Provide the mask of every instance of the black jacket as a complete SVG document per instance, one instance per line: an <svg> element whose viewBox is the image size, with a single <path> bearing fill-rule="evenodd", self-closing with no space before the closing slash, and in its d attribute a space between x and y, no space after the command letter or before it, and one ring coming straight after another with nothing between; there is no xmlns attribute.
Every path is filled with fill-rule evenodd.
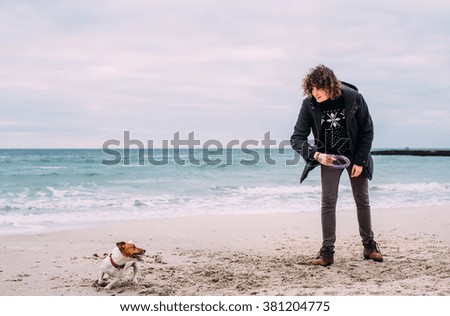
<svg viewBox="0 0 450 316"><path fill-rule="evenodd" d="M363 170L362 174L370 180L372 179L373 169L373 161L370 154L373 137L373 123L366 103L363 97L358 91L356 87L348 83L342 82L342 89L345 106L345 111L346 123L351 155L350 159L353 164L363 166ZM311 98L304 98L302 105L291 139L291 147L302 156L306 163L300 181L301 183L305 179L310 171L320 164L314 159L314 155L317 151L321 128L321 111ZM308 143L308 137L311 132L312 130L314 138L314 144Z"/></svg>

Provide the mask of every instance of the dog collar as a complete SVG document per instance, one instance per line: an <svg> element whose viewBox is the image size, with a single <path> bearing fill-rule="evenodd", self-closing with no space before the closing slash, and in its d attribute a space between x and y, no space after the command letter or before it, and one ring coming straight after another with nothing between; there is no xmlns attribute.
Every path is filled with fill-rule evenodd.
<svg viewBox="0 0 450 316"><path fill-rule="evenodd" d="M118 269L122 269L125 267L125 263L124 265L120 265L116 264L112 258L112 254L109 255L109 256L111 264L116 268Z"/></svg>

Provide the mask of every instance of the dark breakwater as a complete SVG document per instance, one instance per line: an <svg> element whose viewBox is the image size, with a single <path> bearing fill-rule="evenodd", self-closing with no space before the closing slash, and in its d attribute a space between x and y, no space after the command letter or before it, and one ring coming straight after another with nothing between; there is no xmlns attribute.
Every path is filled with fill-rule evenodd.
<svg viewBox="0 0 450 316"><path fill-rule="evenodd" d="M399 155L420 156L450 156L450 150L444 150L424 149L420 150L408 149L390 149L386 150L375 150L371 151L372 155Z"/></svg>

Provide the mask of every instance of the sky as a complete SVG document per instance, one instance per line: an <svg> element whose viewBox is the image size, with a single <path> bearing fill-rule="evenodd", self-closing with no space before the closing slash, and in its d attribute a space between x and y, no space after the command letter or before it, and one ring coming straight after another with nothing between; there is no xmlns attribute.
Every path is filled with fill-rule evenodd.
<svg viewBox="0 0 450 316"><path fill-rule="evenodd" d="M300 87L302 80L311 67L322 64L332 68L339 79L356 85L368 104L375 126L374 148L432 147L450 149L450 2L446 0L408 1L386 1L220 0L114 0L84 1L0 0L0 148L100 148L107 140L119 140L123 145L125 130L134 139L146 142L151 139L157 148L165 140L172 140L177 132L185 140L192 131L201 144L215 139L226 145L229 141L262 140L267 132L279 143L290 138L304 96Z"/></svg>

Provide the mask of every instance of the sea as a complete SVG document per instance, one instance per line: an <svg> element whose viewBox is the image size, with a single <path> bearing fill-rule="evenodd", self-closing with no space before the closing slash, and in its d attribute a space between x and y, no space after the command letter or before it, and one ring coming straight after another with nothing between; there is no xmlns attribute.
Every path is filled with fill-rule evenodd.
<svg viewBox="0 0 450 316"><path fill-rule="evenodd" d="M299 180L305 163L292 149L257 149L246 151L237 148L214 152L197 149L160 149L142 152L138 150L106 152L101 149L0 149L0 235L29 234L94 226L126 220L150 219L215 214L271 214L309 212L320 212L320 173L318 168L312 171L307 179L300 185ZM384 156L373 156L375 165L374 177L369 186L371 205L374 212L381 209L442 205L450 205L450 157ZM349 211L355 209L347 174L343 173L341 180L337 211Z"/></svg>

